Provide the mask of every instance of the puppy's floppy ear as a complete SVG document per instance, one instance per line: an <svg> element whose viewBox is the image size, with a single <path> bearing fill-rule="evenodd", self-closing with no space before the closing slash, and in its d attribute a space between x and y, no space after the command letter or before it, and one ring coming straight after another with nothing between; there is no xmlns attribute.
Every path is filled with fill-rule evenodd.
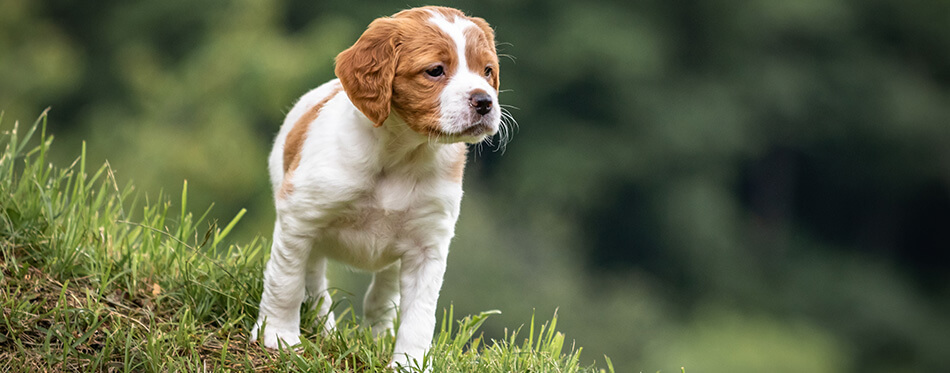
<svg viewBox="0 0 950 373"><path fill-rule="evenodd" d="M341 83L345 92L355 106L377 127L381 126L389 115L392 95L392 85L395 74L396 62L396 49L398 42L398 21L391 18L381 18L372 22L356 43L336 57L336 63L335 72Z"/></svg>

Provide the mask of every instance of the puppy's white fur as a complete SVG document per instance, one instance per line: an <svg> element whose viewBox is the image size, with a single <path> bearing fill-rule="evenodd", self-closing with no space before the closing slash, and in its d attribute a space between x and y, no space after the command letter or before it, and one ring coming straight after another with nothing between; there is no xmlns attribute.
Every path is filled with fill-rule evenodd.
<svg viewBox="0 0 950 373"><path fill-rule="evenodd" d="M418 123L407 123L396 106L379 126L349 96L356 96L337 78L303 95L286 117L268 160L277 213L270 259L267 264L259 315L251 336L255 340L259 333L266 347L292 346L299 343L300 306L307 296L316 298L327 331L335 327L325 272L328 258L375 273L364 300L364 315L376 334L392 329L398 306L401 324L396 335L393 364L405 365L422 359L432 340L437 302L462 195L461 172L466 151L464 142L478 142L498 131L501 117L497 99L497 80L486 79L485 70L472 71L465 57L470 46L464 33L477 25L459 12L430 7L407 11L413 22L431 23L456 46L452 62L440 61L448 70L442 78L423 77L437 83L435 139L431 131L420 134ZM288 169L288 140L294 128L310 118L315 115L306 125L297 164ZM485 92L491 97L493 107L488 114L476 114L472 92ZM465 132L480 125L486 130ZM494 43L491 39L491 52L494 57ZM492 68L498 68L496 56ZM393 63L410 64L402 60Z"/></svg>

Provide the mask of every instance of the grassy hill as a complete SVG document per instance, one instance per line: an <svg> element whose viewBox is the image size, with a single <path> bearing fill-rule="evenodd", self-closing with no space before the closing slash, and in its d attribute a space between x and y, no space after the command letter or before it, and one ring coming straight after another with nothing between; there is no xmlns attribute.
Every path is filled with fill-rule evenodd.
<svg viewBox="0 0 950 373"><path fill-rule="evenodd" d="M243 210L229 222L207 221L208 209L196 214L189 210L186 180L177 207L159 193L157 198L118 184L108 163L94 168L86 164L85 148L72 164L63 168L46 163L53 137L46 133L46 114L28 128L15 128L0 135L0 279L0 372L85 371L135 372L222 371L306 371L310 372L385 371L391 356L394 338L373 339L350 309L335 305L339 328L325 336L314 325L315 312L304 312L304 343L297 353L270 351L247 339L256 314L269 243L260 237L244 244L226 240L244 214ZM477 329L496 310L456 319L451 309L443 311L428 362L434 372L592 372L605 370L579 364L580 347L565 345L565 336L555 331L556 318L538 325L533 318L524 326L514 328L501 340L484 340ZM614 371L608 358L606 370Z"/></svg>

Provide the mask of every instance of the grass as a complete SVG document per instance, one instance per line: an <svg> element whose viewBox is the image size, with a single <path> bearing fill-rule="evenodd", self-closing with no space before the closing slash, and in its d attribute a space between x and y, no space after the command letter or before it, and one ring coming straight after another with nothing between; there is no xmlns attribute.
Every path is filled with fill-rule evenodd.
<svg viewBox="0 0 950 373"><path fill-rule="evenodd" d="M0 272L0 372L87 371L134 372L223 371L300 371L317 372L386 371L394 343L393 337L374 339L350 309L337 309L339 328L325 335L305 321L303 346L296 352L280 352L264 349L248 338L262 290L261 276L270 244L259 237L248 243L232 243L226 239L243 215L243 211L225 225L206 220L208 209L197 215L188 210L186 181L178 209L161 194L154 200L128 186L119 186L108 163L96 168L86 168L85 148L69 167L56 167L46 162L53 136L46 134L46 113L22 134L18 125L0 136ZM565 336L555 330L557 317L537 326L534 319L498 340L486 340L478 331L481 324L497 310L455 319L451 308L443 311L426 367L435 372L587 372L604 371L578 363L581 348L565 347ZM307 310L302 319L312 322L316 313ZM614 371L608 358L607 371Z"/></svg>

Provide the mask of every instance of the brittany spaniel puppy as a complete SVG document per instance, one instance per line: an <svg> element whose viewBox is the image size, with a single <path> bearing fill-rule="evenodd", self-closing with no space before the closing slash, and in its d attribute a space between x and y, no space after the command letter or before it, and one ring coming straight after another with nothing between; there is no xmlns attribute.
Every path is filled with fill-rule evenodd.
<svg viewBox="0 0 950 373"><path fill-rule="evenodd" d="M374 273L364 300L364 316L376 334L392 329L397 310L401 321L394 346L394 366L420 363L433 337L437 301L462 197L462 181L468 143L477 143L498 133L502 115L498 102L499 66L492 28L481 18L468 17L456 9L423 6L373 21L355 44L337 56L335 71L337 78L303 95L285 118L268 161L277 214L270 258L266 265L260 311L250 338L261 337L266 348L288 347L299 343L300 306L307 296L315 299L327 331L335 327L325 273L328 258Z"/></svg>

